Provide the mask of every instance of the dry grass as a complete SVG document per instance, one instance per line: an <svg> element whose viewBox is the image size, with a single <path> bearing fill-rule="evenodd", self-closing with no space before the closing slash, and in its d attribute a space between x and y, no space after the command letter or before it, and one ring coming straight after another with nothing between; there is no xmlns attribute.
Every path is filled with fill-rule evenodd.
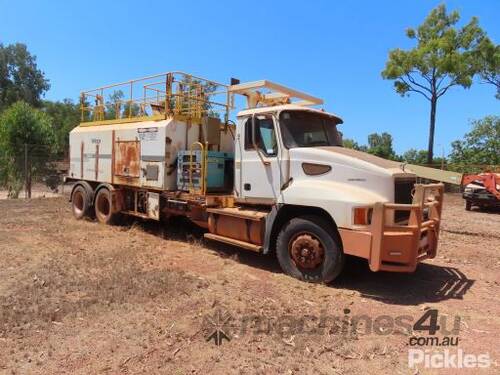
<svg viewBox="0 0 500 375"><path fill-rule="evenodd" d="M332 286L306 284L283 275L274 258L202 241L201 232L180 221L163 224L130 220L115 228L89 221L75 221L71 216L67 201L61 198L26 201L0 201L0 240L0 373L114 373L303 373L344 374L386 373L389 367L393 373L407 374L407 333L395 330L387 336L351 329L342 334L343 320L330 320L323 330L308 332L308 328L317 326L324 316L340 317L350 324L352 316L367 314L371 317L408 315L416 320L428 308L439 308L439 314L468 316L461 335L461 348L467 352L499 354L495 338L500 332L500 309L498 304L500 259L500 215L464 211L460 197L451 195L447 197L439 257L420 266L414 275L371 273L364 262L350 261L344 275ZM229 329L231 340L219 347L205 340L211 331L206 319L218 310L231 314ZM305 329L296 329L299 319L306 319Z"/></svg>

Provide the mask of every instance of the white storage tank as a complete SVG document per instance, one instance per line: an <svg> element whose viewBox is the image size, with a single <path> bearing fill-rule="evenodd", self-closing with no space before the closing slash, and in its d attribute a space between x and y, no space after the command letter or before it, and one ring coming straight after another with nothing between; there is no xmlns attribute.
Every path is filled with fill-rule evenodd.
<svg viewBox="0 0 500 375"><path fill-rule="evenodd" d="M83 124L73 129L70 134L70 164L69 177L74 179L92 181L162 190L176 190L177 178L177 152L183 150L189 150L194 142L210 143L209 149L227 152L234 152L234 142L231 129L225 128L218 119L206 118L205 125L193 124L188 124L175 118L171 118L164 120L121 123L107 125Z"/></svg>

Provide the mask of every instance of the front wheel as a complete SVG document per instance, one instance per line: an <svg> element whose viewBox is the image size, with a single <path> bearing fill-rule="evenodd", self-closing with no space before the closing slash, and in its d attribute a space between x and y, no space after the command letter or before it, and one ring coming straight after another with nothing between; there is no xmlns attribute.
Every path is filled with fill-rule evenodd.
<svg viewBox="0 0 500 375"><path fill-rule="evenodd" d="M329 282L335 279L340 273L344 265L344 255L341 247L340 240L333 227L327 224L322 218L314 216L301 217L294 218L284 225L278 236L276 246L277 257L281 267L286 274L301 280L311 282Z"/></svg>
<svg viewBox="0 0 500 375"><path fill-rule="evenodd" d="M465 205L465 210L467 211L471 211L472 206L472 202L470 200L466 200Z"/></svg>

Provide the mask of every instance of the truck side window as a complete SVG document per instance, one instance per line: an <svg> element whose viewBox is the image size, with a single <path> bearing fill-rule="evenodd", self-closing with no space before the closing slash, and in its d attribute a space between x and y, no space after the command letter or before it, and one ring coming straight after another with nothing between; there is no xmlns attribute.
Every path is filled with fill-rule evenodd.
<svg viewBox="0 0 500 375"><path fill-rule="evenodd" d="M277 156L277 141L272 116L266 115L255 116L256 124L256 139L255 144L268 156ZM252 133L252 119L251 117L247 119L245 126L245 150L253 150Z"/></svg>

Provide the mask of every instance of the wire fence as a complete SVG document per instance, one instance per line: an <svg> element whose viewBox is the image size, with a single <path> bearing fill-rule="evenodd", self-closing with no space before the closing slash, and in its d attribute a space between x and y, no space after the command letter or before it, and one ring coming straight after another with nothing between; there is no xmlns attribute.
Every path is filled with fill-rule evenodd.
<svg viewBox="0 0 500 375"><path fill-rule="evenodd" d="M16 148L18 151L12 155L6 156L0 161L0 199L11 198L33 198L57 196L64 193L64 177L67 173L69 169L69 164L67 153L61 153L55 152L51 146L35 144L22 144Z"/></svg>

